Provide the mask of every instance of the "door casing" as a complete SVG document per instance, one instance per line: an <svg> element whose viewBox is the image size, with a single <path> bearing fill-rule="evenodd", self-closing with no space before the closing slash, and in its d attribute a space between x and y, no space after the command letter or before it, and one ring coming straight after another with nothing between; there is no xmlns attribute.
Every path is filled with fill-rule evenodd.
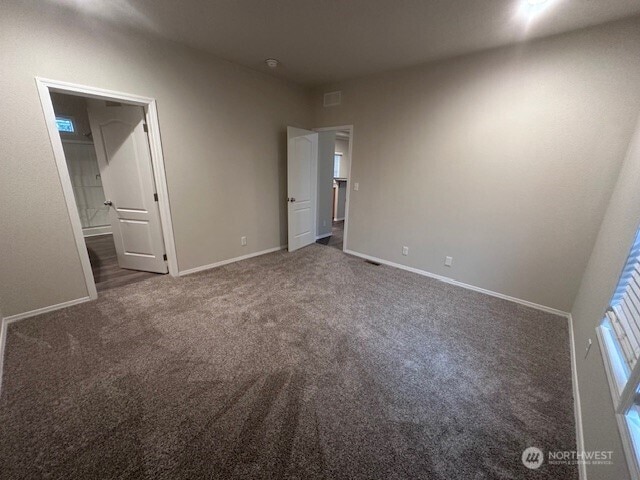
<svg viewBox="0 0 640 480"><path fill-rule="evenodd" d="M81 262L88 294L91 299L97 299L97 291L85 242L61 139L56 126L55 115L50 93L55 92L103 100L114 101L143 107L145 112L152 162L155 186L157 192L163 238L167 255L169 274L175 277L179 275L167 183L160 137L160 132L156 100L152 98L37 77L36 83L58 171L79 257Z"/></svg>

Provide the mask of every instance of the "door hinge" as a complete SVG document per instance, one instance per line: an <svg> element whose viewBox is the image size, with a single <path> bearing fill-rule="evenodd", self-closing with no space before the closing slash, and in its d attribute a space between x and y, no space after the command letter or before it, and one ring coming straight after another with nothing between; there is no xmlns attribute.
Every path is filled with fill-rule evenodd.
<svg viewBox="0 0 640 480"><path fill-rule="evenodd" d="M156 193L154 193L154 201L157 202L158 202L158 194Z"/></svg>
<svg viewBox="0 0 640 480"><path fill-rule="evenodd" d="M168 260L166 252L164 255L163 253L163 260L167 261Z"/></svg>
<svg viewBox="0 0 640 480"><path fill-rule="evenodd" d="M146 122L142 124L144 125L143 126L144 132L148 133L148 126Z"/></svg>

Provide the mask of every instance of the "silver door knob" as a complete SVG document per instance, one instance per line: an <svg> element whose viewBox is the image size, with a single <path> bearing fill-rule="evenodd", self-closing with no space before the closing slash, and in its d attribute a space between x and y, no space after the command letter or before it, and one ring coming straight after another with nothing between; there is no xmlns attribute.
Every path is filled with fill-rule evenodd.
<svg viewBox="0 0 640 480"><path fill-rule="evenodd" d="M296 199L292 197L288 199L290 203L291 202L295 202L296 200Z"/></svg>
<svg viewBox="0 0 640 480"><path fill-rule="evenodd" d="M106 200L102 203L107 206L112 206L112 201L108 200Z"/></svg>

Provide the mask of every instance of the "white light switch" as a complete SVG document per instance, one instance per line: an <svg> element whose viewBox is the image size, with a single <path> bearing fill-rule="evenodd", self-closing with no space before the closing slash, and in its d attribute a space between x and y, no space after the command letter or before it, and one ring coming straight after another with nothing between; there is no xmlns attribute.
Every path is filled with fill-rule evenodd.
<svg viewBox="0 0 640 480"><path fill-rule="evenodd" d="M359 183L355 182L357 183L354 183L354 190L357 191L359 190Z"/></svg>

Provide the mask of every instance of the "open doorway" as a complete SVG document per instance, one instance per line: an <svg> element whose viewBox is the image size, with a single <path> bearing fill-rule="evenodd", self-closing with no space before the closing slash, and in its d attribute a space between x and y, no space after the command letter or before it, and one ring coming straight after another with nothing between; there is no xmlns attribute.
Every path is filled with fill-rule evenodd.
<svg viewBox="0 0 640 480"><path fill-rule="evenodd" d="M147 279L155 275L168 273L158 210L155 204L152 169L142 107L62 93L52 92L51 96L59 135L63 148L97 292Z"/></svg>
<svg viewBox="0 0 640 480"><path fill-rule="evenodd" d="M96 298L99 291L140 281L159 274L178 275L166 187L154 101L149 99L37 79L42 104L53 147L57 165L90 298Z"/></svg>
<svg viewBox="0 0 640 480"><path fill-rule="evenodd" d="M319 236L316 242L345 251L346 227L348 212L349 181L351 168L352 136L352 126L335 127L316 129L321 135L330 134L326 141L331 143L331 151L328 157L331 164L330 168L318 167L319 176L318 181L318 214L322 217L328 217L318 222ZM326 188L330 185L330 195L322 195L321 190ZM324 178L329 175L323 172L330 171L330 178ZM319 154L319 161L322 161L323 156ZM323 225L331 228L322 230Z"/></svg>

